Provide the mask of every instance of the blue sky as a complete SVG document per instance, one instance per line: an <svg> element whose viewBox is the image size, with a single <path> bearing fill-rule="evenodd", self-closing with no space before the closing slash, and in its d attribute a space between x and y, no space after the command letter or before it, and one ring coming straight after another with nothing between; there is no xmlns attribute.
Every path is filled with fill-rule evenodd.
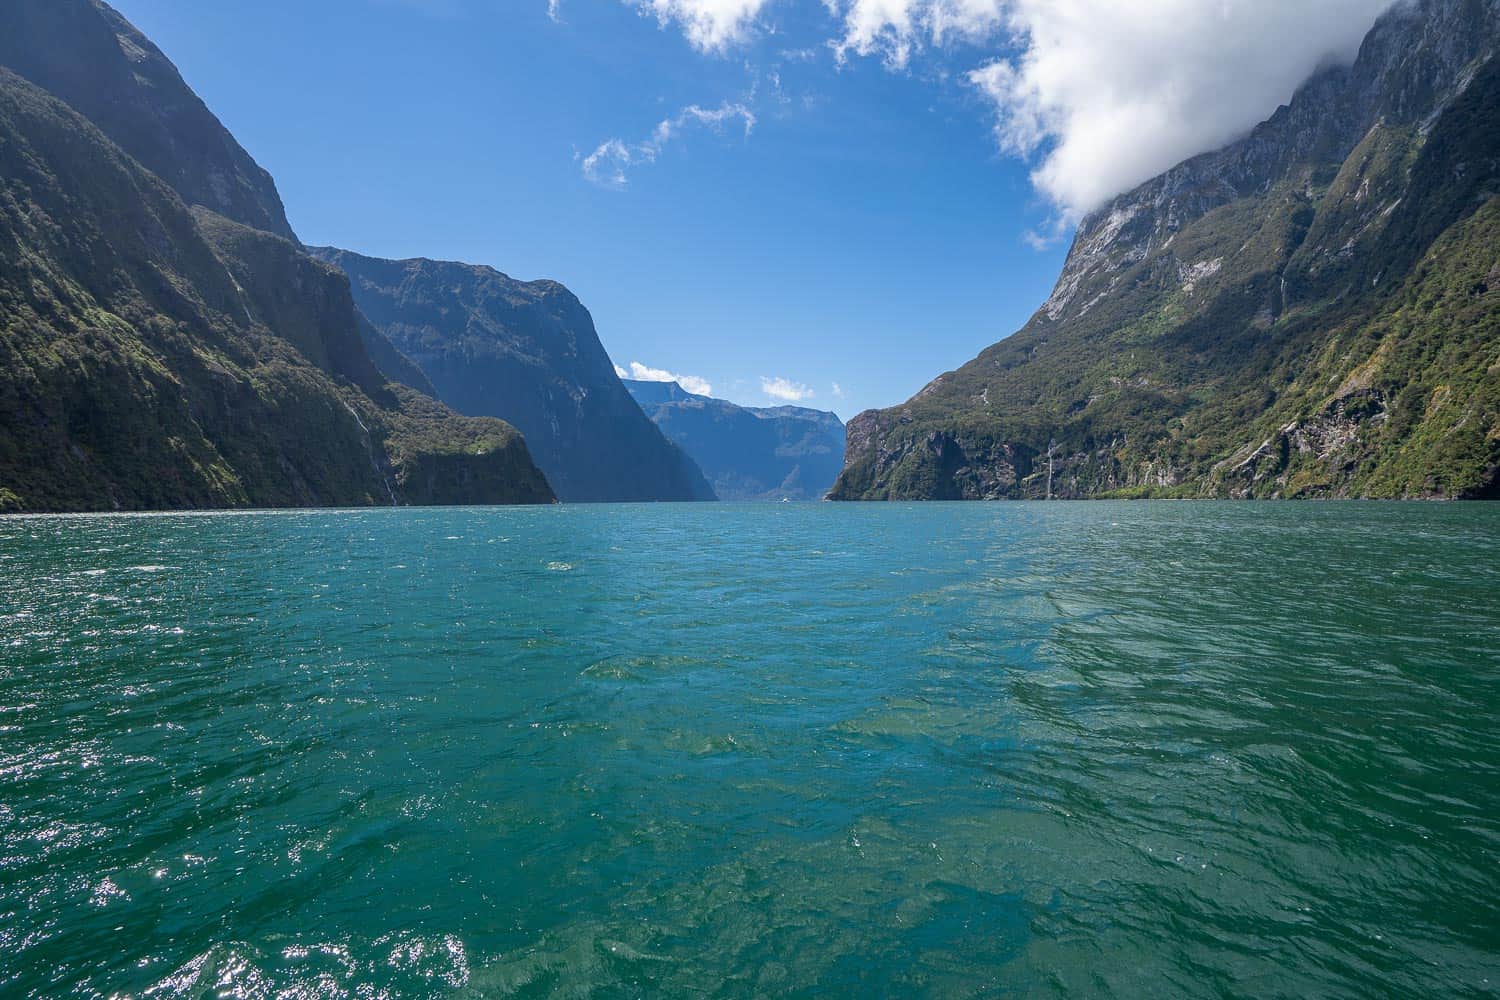
<svg viewBox="0 0 1500 1000"><path fill-rule="evenodd" d="M721 397L759 406L794 398L848 417L865 408L895 404L1022 325L1048 294L1062 264L1070 223L1104 198L1269 115L1318 60L1358 39L1385 0L1329 0L1325 19L1278 0L1221 0L1223 17L1162 19L1160 0L557 0L438 0L112 0L176 62L186 79L275 179L302 240L385 257L424 256L488 264L519 278L555 277L573 289L590 309L613 360L699 377ZM1114 45L1134 28L1143 41L1192 27L1177 73L1141 73L1147 54ZM1231 109L1212 90L1236 57L1258 74ZM1291 59L1276 37L1291 24L1305 40ZM1224 21L1240 3L1239 41L1227 42ZM1124 21L1095 26L1090 4Z"/></svg>

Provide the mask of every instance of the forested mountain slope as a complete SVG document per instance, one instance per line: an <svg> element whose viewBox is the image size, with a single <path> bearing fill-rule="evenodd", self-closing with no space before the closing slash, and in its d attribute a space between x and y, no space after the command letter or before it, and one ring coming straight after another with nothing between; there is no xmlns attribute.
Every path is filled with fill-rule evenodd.
<svg viewBox="0 0 1500 1000"><path fill-rule="evenodd" d="M0 63L72 106L124 151L174 189L190 205L201 205L236 221L294 240L272 177L256 163L182 79L174 65L144 35L101 0L0 0Z"/></svg>
<svg viewBox="0 0 1500 1000"><path fill-rule="evenodd" d="M28 81L0 67L0 509L37 511L472 502L546 502L553 496L516 431L501 422L464 419L416 392L387 384L364 350L347 280L285 239L194 208L72 108Z"/></svg>
<svg viewBox="0 0 1500 1000"><path fill-rule="evenodd" d="M1353 66L1322 71L1251 135L1221 151L1192 159L1109 204L1083 222L1054 294L1023 330L935 381L902 407L861 414L850 422L846 465L833 495L838 499L984 499L1129 495L1454 497L1494 495L1500 478L1500 184L1500 6L1493 0L1415 0L1397 5L1376 23Z"/></svg>
<svg viewBox="0 0 1500 1000"><path fill-rule="evenodd" d="M572 501L714 500L713 490L692 460L661 433L626 391L598 337L590 312L565 286L553 281L521 282L486 266L421 259L394 261L371 258L335 248L318 248L311 252L348 273L359 308L404 357L410 359L441 400L462 413L501 417L518 428L561 499Z"/></svg>

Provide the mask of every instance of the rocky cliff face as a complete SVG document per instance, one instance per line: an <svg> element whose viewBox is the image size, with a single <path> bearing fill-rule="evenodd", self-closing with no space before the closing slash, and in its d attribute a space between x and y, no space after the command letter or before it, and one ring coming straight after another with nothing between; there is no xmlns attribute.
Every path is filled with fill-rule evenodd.
<svg viewBox="0 0 1500 1000"><path fill-rule="evenodd" d="M498 420L466 420L413 390L387 384L368 356L346 278L307 256L295 242L186 204L178 190L216 192L227 174L179 172L170 184L142 166L142 156L164 155L193 136L167 127L168 144L131 156L84 115L31 81L0 67L0 510L42 511L394 504L408 502L547 502L553 497L516 431ZM55 5L9 2L3 46L25 66L83 69L128 34L102 5L59 0ZM114 127L141 111L142 90L96 92L70 76L75 98ZM207 200L277 229L268 202L255 212L257 183ZM171 123L181 95L168 85L157 120ZM225 145L208 159L228 170L243 152ZM33 44L60 50L16 49L17 24ZM178 165L200 162L189 149ZM204 121L189 107L185 121Z"/></svg>
<svg viewBox="0 0 1500 1000"><path fill-rule="evenodd" d="M1257 200L1270 187L1292 178L1309 181L1308 203L1318 191L1319 170L1337 169L1365 142L1379 135L1374 145L1388 146L1393 131L1425 129L1467 85L1494 47L1496 8L1492 0L1427 0L1400 3L1374 26L1353 66L1325 69L1301 88L1294 99L1240 142L1186 162L1113 201L1083 222L1055 290L1041 312L1047 323L1058 324L1077 319L1111 289L1120 273L1169 249L1178 233L1214 210L1233 203ZM1307 248L1337 255L1346 245L1340 234L1355 238L1375 224L1394 198L1375 199L1368 188L1350 193L1367 202L1366 212L1339 213L1348 233L1325 232ZM1217 274L1224 259L1183 261L1184 285ZM1394 171L1380 170L1395 197L1404 186Z"/></svg>
<svg viewBox="0 0 1500 1000"><path fill-rule="evenodd" d="M187 204L202 206L228 218L293 240L294 236L272 177L253 160L182 79L174 65L146 37L101 0L0 0L0 63L64 101L88 119L114 143L175 190Z"/></svg>
<svg viewBox="0 0 1500 1000"><path fill-rule="evenodd" d="M800 407L748 408L722 400L688 393L675 383L628 381L624 384L652 420L699 465L722 501L794 500L815 501L823 499L840 471L845 444L844 426L835 414Z"/></svg>
<svg viewBox="0 0 1500 1000"><path fill-rule="evenodd" d="M488 267L427 260L387 261L326 247L311 252L349 274L359 308L435 388L438 398L464 414L500 416L522 431L537 461L563 500L585 502L715 499L713 491L695 464L660 432L626 391L600 343L589 312L563 285L550 281L520 282Z"/></svg>
<svg viewBox="0 0 1500 1000"><path fill-rule="evenodd" d="M1493 0L1412 0L1393 7L1370 32L1353 67L1323 70L1252 134L1223 150L1193 159L1108 204L1083 223L1055 291L1027 327L960 370L941 376L901 408L860 415L850 422L846 467L833 494L840 499L1079 497L1107 495L1263 496L1350 495L1471 496L1493 488L1497 445L1492 341L1496 304L1485 278L1494 262L1487 250L1500 176L1500 74L1493 59L1500 36L1500 6Z"/></svg>

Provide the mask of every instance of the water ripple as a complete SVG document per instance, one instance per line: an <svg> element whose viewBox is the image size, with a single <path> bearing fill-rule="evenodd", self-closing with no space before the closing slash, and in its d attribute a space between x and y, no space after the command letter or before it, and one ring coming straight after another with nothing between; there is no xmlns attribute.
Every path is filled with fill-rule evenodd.
<svg viewBox="0 0 1500 1000"><path fill-rule="evenodd" d="M0 955L0 994L21 997L901 996L1500 996L1500 508L1458 505L1056 505L634 507L0 519Z"/></svg>

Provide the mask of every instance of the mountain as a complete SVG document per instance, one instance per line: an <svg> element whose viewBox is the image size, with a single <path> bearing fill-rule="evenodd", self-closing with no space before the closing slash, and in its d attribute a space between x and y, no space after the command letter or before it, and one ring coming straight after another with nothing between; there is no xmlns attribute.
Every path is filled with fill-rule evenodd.
<svg viewBox="0 0 1500 1000"><path fill-rule="evenodd" d="M1222 150L1192 159L1113 201L1083 222L1054 293L1027 326L960 369L940 376L904 405L855 417L835 499L980 499L1123 496L1252 497L1491 497L1500 493L1500 73L1500 0L1405 0L1379 19L1352 66L1322 70L1252 134Z"/></svg>
<svg viewBox="0 0 1500 1000"><path fill-rule="evenodd" d="M231 220L296 241L272 176L257 164L183 80L176 68L148 38L101 0L0 0L0 11L10 29L0 37L0 63L60 98L93 122L107 137L174 189L188 205L205 207ZM360 328L371 358L394 379L435 396L431 385L367 322Z"/></svg>
<svg viewBox="0 0 1500 1000"><path fill-rule="evenodd" d="M333 248L312 248L312 253L349 274L358 307L405 358L413 362L444 403L465 414L502 417L520 430L549 481L564 501L715 500L714 492L692 460L662 434L625 390L600 342L589 312L567 288L553 281L520 282L488 267L422 259L395 261L376 259Z"/></svg>
<svg viewBox="0 0 1500 1000"><path fill-rule="evenodd" d="M625 386L651 419L700 466L721 501L781 500L818 501L828 492L840 472L845 444L844 426L835 414L799 407L745 408L724 400L688 393L676 383L625 381Z"/></svg>
<svg viewBox="0 0 1500 1000"><path fill-rule="evenodd" d="M136 154L123 149L100 125L35 82L0 67L0 510L48 511L551 501L551 491L516 430L501 421L463 418L416 391L388 383L370 357L346 278L288 240L272 183L188 93L168 62L107 7L84 0L48 0L47 4L6 1L3 56L57 84L118 134L136 137ZM142 64L131 83L109 73L109 45ZM271 228L266 232L215 213L214 205ZM143 164L162 156L167 182ZM190 207L181 192L205 193ZM100 74L91 85L84 64Z"/></svg>
<svg viewBox="0 0 1500 1000"><path fill-rule="evenodd" d="M174 65L149 40L110 7L98 0L0 0L0 63L62 100L89 120L127 154L174 189L187 204L207 207L228 219L295 240L272 177L254 161L182 79Z"/></svg>

